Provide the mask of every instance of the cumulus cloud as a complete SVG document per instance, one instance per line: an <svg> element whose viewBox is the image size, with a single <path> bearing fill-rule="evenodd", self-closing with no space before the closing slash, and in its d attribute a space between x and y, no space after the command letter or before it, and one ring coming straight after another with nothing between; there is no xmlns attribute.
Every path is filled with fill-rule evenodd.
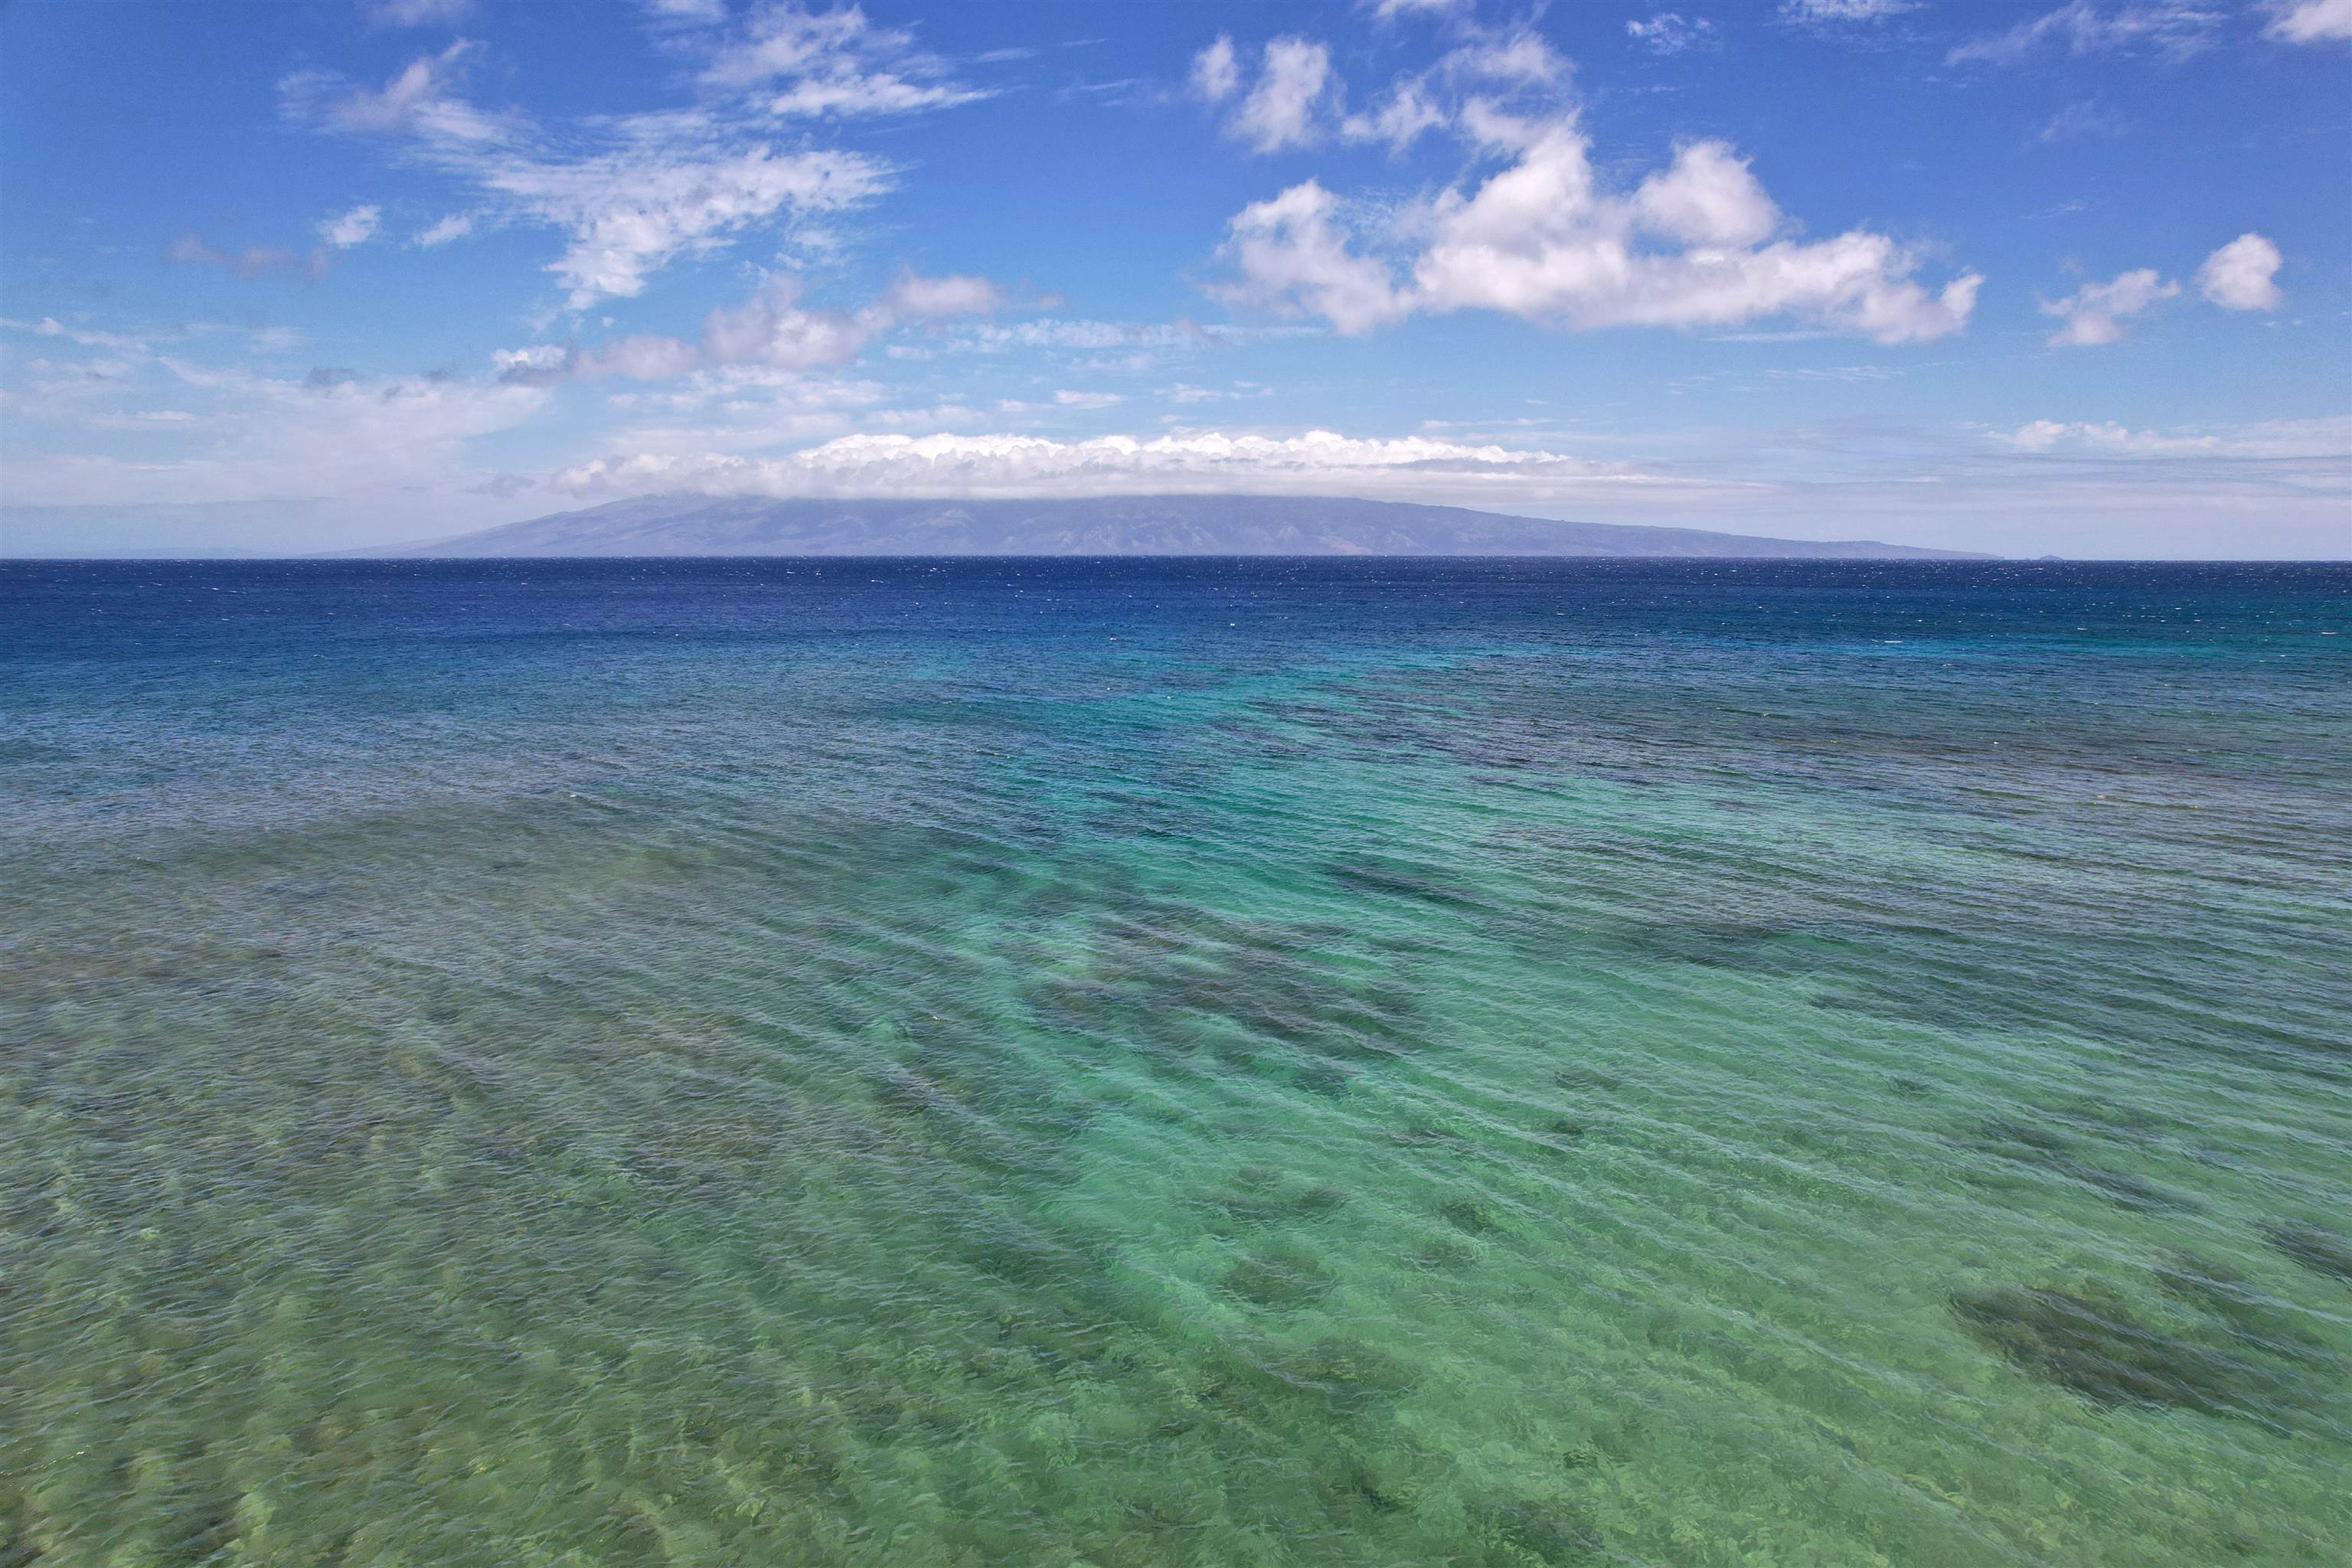
<svg viewBox="0 0 2352 1568"><path fill-rule="evenodd" d="M2108 282L2087 284L2063 300L2042 301L2042 313L2063 319L2063 324L2046 340L2053 346L2099 346L2118 342L2126 333L2125 320L2160 301L2179 296L2179 283L2161 279L2154 268L2126 271Z"/></svg>
<svg viewBox="0 0 2352 1568"><path fill-rule="evenodd" d="M2305 44L2352 39L2352 0L2274 0L2270 8L2272 18L2264 36L2289 43Z"/></svg>
<svg viewBox="0 0 2352 1568"><path fill-rule="evenodd" d="M1356 254L1336 221L1338 199L1311 179L1269 199L1248 205L1232 220L1227 248L1239 270L1240 279L1219 289L1228 300L1324 318L1342 333L1358 334L1400 319L1413 309L1411 296L1398 287L1386 263L1372 257Z"/></svg>
<svg viewBox="0 0 2352 1568"><path fill-rule="evenodd" d="M1323 44L1291 36L1274 39L1265 45L1256 83L1225 120L1225 133L1260 153L1270 153L1292 146L1304 146L1320 138L1316 118L1333 85L1328 49Z"/></svg>
<svg viewBox="0 0 2352 1568"><path fill-rule="evenodd" d="M2153 52L2172 60L2183 59L2210 47L2228 16L2223 11L2191 0L2153 0L2103 9L2092 0L2072 0L2063 6L2021 22L2002 32L1968 40L1948 51L1948 63L2013 64L2048 48L2060 48L2075 57L2108 52Z"/></svg>
<svg viewBox="0 0 2352 1568"><path fill-rule="evenodd" d="M356 206L341 214L321 221L318 226L321 240L331 248L350 248L364 243L379 231L382 215L380 206L367 205Z"/></svg>
<svg viewBox="0 0 2352 1568"><path fill-rule="evenodd" d="M1499 493L1571 492L1579 484L1671 485L1678 482L1628 465L1496 446L1471 446L1420 437L1369 440L1318 429L1291 437L1191 431L1145 440L1123 434L1072 442L1022 435L854 434L781 457L651 452L604 458L561 471L556 486L586 496L677 490L786 497L908 496L1066 496L1170 493L1365 494L1406 499L1418 495L1457 495L1490 484Z"/></svg>
<svg viewBox="0 0 2352 1568"><path fill-rule="evenodd" d="M2196 278L2205 299L2224 308L2240 310L2267 310L2276 309L2284 298L2273 279L2284 259L2275 244L2258 233L2249 232L2213 251L2201 265Z"/></svg>
<svg viewBox="0 0 2352 1568"><path fill-rule="evenodd" d="M1889 237L1859 229L1811 243L1800 239L1737 152L1717 140L1691 142L1630 192L1609 191L1591 163L1589 141L1572 117L1524 121L1494 113L1472 117L1471 130L1510 161L1473 187L1453 186L1390 227L1416 239L1411 254L1395 258L1359 246L1337 198L1312 180L1246 208L1232 221L1226 249L1239 276L1219 289L1232 301L1324 318L1341 332L1359 333L1413 313L1482 309L1580 330L1635 324L1699 329L1782 315L1893 342L1932 339L1958 331L1971 310L1980 277L1966 272L1934 293L1913 279L1918 258Z"/></svg>
<svg viewBox="0 0 2352 1568"><path fill-rule="evenodd" d="M1645 20L1629 20L1625 26L1629 37L1655 54L1673 55L1707 41L1714 32L1713 23L1704 18L1686 18L1678 13L1662 12Z"/></svg>
<svg viewBox="0 0 2352 1568"><path fill-rule="evenodd" d="M1229 36L1222 34L1195 56L1189 78L1192 91L1205 103L1221 104L1239 89L1240 74L1234 46Z"/></svg>

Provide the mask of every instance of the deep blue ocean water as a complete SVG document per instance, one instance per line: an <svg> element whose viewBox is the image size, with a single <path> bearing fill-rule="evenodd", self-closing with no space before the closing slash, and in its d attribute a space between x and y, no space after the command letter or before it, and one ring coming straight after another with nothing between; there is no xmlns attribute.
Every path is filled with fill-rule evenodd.
<svg viewBox="0 0 2352 1568"><path fill-rule="evenodd" d="M2352 1552L2352 567L2066 563L1127 561L0 563L0 1562L71 1564L2318 1564Z"/></svg>

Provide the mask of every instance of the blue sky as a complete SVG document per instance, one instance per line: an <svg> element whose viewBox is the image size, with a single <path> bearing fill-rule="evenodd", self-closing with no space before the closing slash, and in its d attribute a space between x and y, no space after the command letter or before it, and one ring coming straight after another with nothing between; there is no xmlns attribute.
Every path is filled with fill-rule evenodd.
<svg viewBox="0 0 2352 1568"><path fill-rule="evenodd" d="M0 547L15 552L323 549L438 535L650 490L833 495L1332 493L1462 504L1532 515L2084 555L2352 556L2352 0L2076 0L2063 6L1916 0L1503 5L1460 0L1318 5L968 4L828 9L726 0L356 0L216 5L21 0L0 14Z"/></svg>

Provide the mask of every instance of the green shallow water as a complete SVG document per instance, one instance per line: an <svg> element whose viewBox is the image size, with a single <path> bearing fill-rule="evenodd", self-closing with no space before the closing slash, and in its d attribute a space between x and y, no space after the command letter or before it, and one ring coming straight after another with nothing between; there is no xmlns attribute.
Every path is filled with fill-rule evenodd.
<svg viewBox="0 0 2352 1568"><path fill-rule="evenodd" d="M8 567L6 731L0 755L0 1563L2304 1564L2352 1560L2352 575L2338 570L1125 563L1121 564Z"/></svg>

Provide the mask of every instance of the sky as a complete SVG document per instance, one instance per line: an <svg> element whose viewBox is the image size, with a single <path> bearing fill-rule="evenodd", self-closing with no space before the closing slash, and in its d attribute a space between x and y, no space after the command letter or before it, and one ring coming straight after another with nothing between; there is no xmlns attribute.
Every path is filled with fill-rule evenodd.
<svg viewBox="0 0 2352 1568"><path fill-rule="evenodd" d="M798 5L764 0L318 0L314 3L0 2L0 553L301 553L436 537L644 493L957 497L1194 493L1331 494L1464 505L1521 515L2073 556L2352 558L2352 0L1674 0L1675 9L1589 0Z"/></svg>

